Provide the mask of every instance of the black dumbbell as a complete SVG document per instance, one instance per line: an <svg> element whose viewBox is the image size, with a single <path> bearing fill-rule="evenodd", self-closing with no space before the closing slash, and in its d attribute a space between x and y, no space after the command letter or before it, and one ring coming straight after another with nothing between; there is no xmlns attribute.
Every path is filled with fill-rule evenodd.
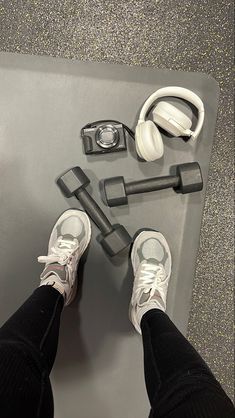
<svg viewBox="0 0 235 418"><path fill-rule="evenodd" d="M89 179L80 167L74 167L65 173L57 180L57 184L64 195L68 198L74 196L78 199L89 216L101 231L101 236L99 241L104 249L110 256L114 256L130 245L132 239L124 227L120 224L112 225L96 202L87 191L86 188L90 181Z"/></svg>
<svg viewBox="0 0 235 418"><path fill-rule="evenodd" d="M183 194L190 193L202 190L203 186L203 180L200 165L196 162L177 165L176 170L176 175L173 175L161 177L157 177L135 181L128 183L127 184L122 176L111 178L104 180L104 191L107 204L111 207L128 204L128 195L160 190L173 187L172 188L176 191L183 193Z"/></svg>

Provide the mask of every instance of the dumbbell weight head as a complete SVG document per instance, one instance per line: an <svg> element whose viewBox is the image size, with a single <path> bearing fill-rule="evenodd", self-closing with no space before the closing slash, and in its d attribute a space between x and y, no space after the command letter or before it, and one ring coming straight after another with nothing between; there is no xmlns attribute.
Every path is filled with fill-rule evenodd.
<svg viewBox="0 0 235 418"><path fill-rule="evenodd" d="M179 191L183 194L195 192L200 191L203 189L203 180L200 165L196 162L190 162L192 163L187 163L178 165L177 168L177 174L180 178L180 182L179 186L174 190Z"/></svg>
<svg viewBox="0 0 235 418"><path fill-rule="evenodd" d="M99 241L103 248L111 257L119 253L130 245L132 241L132 239L123 225L117 224L113 225L113 229L110 233L105 236L101 236L99 237Z"/></svg>
<svg viewBox="0 0 235 418"><path fill-rule="evenodd" d="M85 188L90 182L89 178L87 177L81 168L77 166L78 167L74 167L61 176L57 181L57 183L60 189L65 196L65 197L69 198L73 196L80 189L85 189Z"/></svg>
<svg viewBox="0 0 235 418"><path fill-rule="evenodd" d="M128 199L125 188L125 182L124 177L120 176L116 177L115 177L104 180L104 189L105 197L107 204L111 207L116 206L125 205L128 203Z"/></svg>
<svg viewBox="0 0 235 418"><path fill-rule="evenodd" d="M101 234L98 239L103 248L110 256L114 256L129 246L132 241L132 239L126 230L122 225L112 225L96 202L86 190L86 186L90 183L89 179L80 167L74 167L62 175L57 181L58 186L65 196L68 197L76 196L87 213L100 230Z"/></svg>

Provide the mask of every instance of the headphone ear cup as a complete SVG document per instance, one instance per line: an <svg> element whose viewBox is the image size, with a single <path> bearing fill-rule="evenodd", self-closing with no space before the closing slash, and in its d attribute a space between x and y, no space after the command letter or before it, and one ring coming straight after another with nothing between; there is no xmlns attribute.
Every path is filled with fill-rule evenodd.
<svg viewBox="0 0 235 418"><path fill-rule="evenodd" d="M136 148L137 153L141 159L142 158L147 161L153 161L158 159L162 157L164 151L163 147L163 143L161 135L158 129L152 121L148 120L149 121L142 122L137 125L135 134Z"/></svg>
<svg viewBox="0 0 235 418"><path fill-rule="evenodd" d="M187 135L190 130L192 123L191 119L180 110L174 106L167 102L161 101L156 106L153 111L153 119L156 124L162 128L167 132L172 135L176 137Z"/></svg>

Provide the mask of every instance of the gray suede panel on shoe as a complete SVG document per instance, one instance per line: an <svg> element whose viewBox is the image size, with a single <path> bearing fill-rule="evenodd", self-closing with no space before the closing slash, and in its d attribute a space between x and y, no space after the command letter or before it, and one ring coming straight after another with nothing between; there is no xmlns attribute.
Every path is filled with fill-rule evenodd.
<svg viewBox="0 0 235 418"><path fill-rule="evenodd" d="M61 265L57 263L54 263L47 265L40 276L41 279L44 279L54 274L58 276L61 280L61 281L65 282L66 280L66 266Z"/></svg>

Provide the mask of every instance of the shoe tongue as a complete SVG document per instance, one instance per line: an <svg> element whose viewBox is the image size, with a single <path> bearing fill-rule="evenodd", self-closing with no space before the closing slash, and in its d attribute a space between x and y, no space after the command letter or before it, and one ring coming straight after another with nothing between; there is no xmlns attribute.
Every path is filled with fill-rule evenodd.
<svg viewBox="0 0 235 418"><path fill-rule="evenodd" d="M149 301L150 297L150 295L151 289L146 292L143 291L142 295L141 295L139 303L141 305ZM150 258L144 262L147 262L150 267L151 264L153 272L156 272L156 267L159 266L159 262L156 259ZM158 293L156 290L156 296L152 296L151 299L158 299Z"/></svg>
<svg viewBox="0 0 235 418"><path fill-rule="evenodd" d="M60 249L68 249L68 246L64 245L61 241L61 243L58 243L57 247Z"/></svg>
<svg viewBox="0 0 235 418"><path fill-rule="evenodd" d="M152 300L160 301L158 300L160 299L161 301L161 295L160 295L158 290L156 288L156 290L153 296L150 297L150 291L146 293L143 293L140 298L139 305L145 304L147 302L151 299Z"/></svg>
<svg viewBox="0 0 235 418"><path fill-rule="evenodd" d="M149 300L150 296L150 291L146 293L143 292L140 298L140 305L144 304L145 303Z"/></svg>
<svg viewBox="0 0 235 418"><path fill-rule="evenodd" d="M68 249L68 242L69 244L71 241L71 245L74 241L75 240L71 237L66 237L66 242L65 240L61 240L57 241L56 246L60 249Z"/></svg>
<svg viewBox="0 0 235 418"><path fill-rule="evenodd" d="M150 265L153 265L155 267L159 265L159 261L157 260L155 259L157 258L149 258L147 260L146 258L146 262Z"/></svg>
<svg viewBox="0 0 235 418"><path fill-rule="evenodd" d="M59 277L62 281L65 281L66 279L66 270L65 266L61 265L58 263L54 263L47 265L41 275L41 277L42 279L50 277L51 275L55 275Z"/></svg>

